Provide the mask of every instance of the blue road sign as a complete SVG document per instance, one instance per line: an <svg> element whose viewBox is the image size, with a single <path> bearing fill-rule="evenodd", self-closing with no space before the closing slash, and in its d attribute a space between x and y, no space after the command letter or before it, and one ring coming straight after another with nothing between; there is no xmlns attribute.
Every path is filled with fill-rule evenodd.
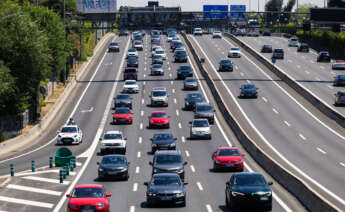
<svg viewBox="0 0 345 212"><path fill-rule="evenodd" d="M246 17L245 13L238 13L241 12L246 12L246 5L230 5L230 18L233 19L245 19Z"/></svg>
<svg viewBox="0 0 345 212"><path fill-rule="evenodd" d="M228 16L228 5L203 5L203 17L209 19L226 19Z"/></svg>

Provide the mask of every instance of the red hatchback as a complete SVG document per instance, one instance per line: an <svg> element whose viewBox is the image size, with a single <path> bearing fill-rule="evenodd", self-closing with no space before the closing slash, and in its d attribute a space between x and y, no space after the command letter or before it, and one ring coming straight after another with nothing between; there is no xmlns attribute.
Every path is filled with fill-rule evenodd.
<svg viewBox="0 0 345 212"><path fill-rule="evenodd" d="M170 122L169 117L165 111L153 111L149 117L149 128L159 127L160 128L170 128Z"/></svg>
<svg viewBox="0 0 345 212"><path fill-rule="evenodd" d="M133 120L133 113L129 108L125 107L119 107L121 108L116 108L113 114L113 124L132 124Z"/></svg>
<svg viewBox="0 0 345 212"><path fill-rule="evenodd" d="M244 167L244 165L243 158L244 154L240 154L239 149L236 147L219 147L216 152L212 153L212 158L214 162L214 170L221 169L221 168L232 169L239 171L243 171Z"/></svg>
<svg viewBox="0 0 345 212"><path fill-rule="evenodd" d="M107 193L105 193L104 188L102 185L92 184L86 184L82 185L78 185L74 188L73 193L65 195L69 198L67 212L108 212L110 211L109 206L109 197L111 197L111 194Z"/></svg>

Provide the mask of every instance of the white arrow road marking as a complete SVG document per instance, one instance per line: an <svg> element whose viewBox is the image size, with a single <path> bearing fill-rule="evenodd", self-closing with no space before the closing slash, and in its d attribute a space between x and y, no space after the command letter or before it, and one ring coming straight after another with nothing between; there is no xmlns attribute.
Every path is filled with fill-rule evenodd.
<svg viewBox="0 0 345 212"><path fill-rule="evenodd" d="M92 107L88 110L83 110L80 112L84 113L88 112L92 112L94 108Z"/></svg>

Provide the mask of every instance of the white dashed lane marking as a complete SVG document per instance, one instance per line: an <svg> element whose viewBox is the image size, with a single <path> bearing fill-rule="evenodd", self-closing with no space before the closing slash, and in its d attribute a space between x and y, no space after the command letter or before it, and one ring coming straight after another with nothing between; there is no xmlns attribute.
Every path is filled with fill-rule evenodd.
<svg viewBox="0 0 345 212"><path fill-rule="evenodd" d="M142 137L139 137L138 142L139 143L141 144L142 142Z"/></svg>
<svg viewBox="0 0 345 212"><path fill-rule="evenodd" d="M207 204L206 206L207 212L213 212L211 205Z"/></svg>
<svg viewBox="0 0 345 212"><path fill-rule="evenodd" d="M195 171L195 169L193 165L190 166L192 172L194 173Z"/></svg>
<svg viewBox="0 0 345 212"><path fill-rule="evenodd" d="M140 167L138 166L137 165L135 173L138 174L140 173Z"/></svg>
<svg viewBox="0 0 345 212"><path fill-rule="evenodd" d="M345 167L345 163L341 162L339 164L344 167Z"/></svg>
<svg viewBox="0 0 345 212"><path fill-rule="evenodd" d="M186 151L185 149L185 153L187 157L190 157L190 155L187 149Z"/></svg>
<svg viewBox="0 0 345 212"><path fill-rule="evenodd" d="M275 114L279 114L279 112L274 108L272 108L272 109Z"/></svg>
<svg viewBox="0 0 345 212"><path fill-rule="evenodd" d="M302 138L304 140L306 140L306 137L302 134L300 132L299 137Z"/></svg>
<svg viewBox="0 0 345 212"><path fill-rule="evenodd" d="M185 142L186 141L184 136L182 136L181 139L184 144Z"/></svg>
<svg viewBox="0 0 345 212"><path fill-rule="evenodd" d="M284 122L289 128L291 125L289 122L285 121Z"/></svg>
<svg viewBox="0 0 345 212"><path fill-rule="evenodd" d="M327 152L322 149L318 147L316 149L323 154L327 154L325 153Z"/></svg>
<svg viewBox="0 0 345 212"><path fill-rule="evenodd" d="M145 100L143 98L142 100L142 104L144 104Z"/></svg>
<svg viewBox="0 0 345 212"><path fill-rule="evenodd" d="M141 113L141 116L144 116L144 111L142 109Z"/></svg>
<svg viewBox="0 0 345 212"><path fill-rule="evenodd" d="M133 190L135 193L138 189L138 183L134 183L133 186Z"/></svg>
<svg viewBox="0 0 345 212"><path fill-rule="evenodd" d="M180 122L178 124L179 129L180 128L182 128L182 126Z"/></svg>
<svg viewBox="0 0 345 212"><path fill-rule="evenodd" d="M177 104L177 100L178 99L174 98L174 103Z"/></svg>
<svg viewBox="0 0 345 212"><path fill-rule="evenodd" d="M200 191L203 191L203 188L200 182L198 182L196 183Z"/></svg>
<svg viewBox="0 0 345 212"><path fill-rule="evenodd" d="M264 97L262 97L263 101L267 103L267 99Z"/></svg>
<svg viewBox="0 0 345 212"><path fill-rule="evenodd" d="M130 208L130 212L135 212L135 206L131 206Z"/></svg>
<svg viewBox="0 0 345 212"><path fill-rule="evenodd" d="M137 152L137 158L140 158L141 156L141 152Z"/></svg>
<svg viewBox="0 0 345 212"><path fill-rule="evenodd" d="M140 123L140 129L143 129L143 123Z"/></svg>
<svg viewBox="0 0 345 212"><path fill-rule="evenodd" d="M179 116L179 112L180 111L176 110L176 115Z"/></svg>

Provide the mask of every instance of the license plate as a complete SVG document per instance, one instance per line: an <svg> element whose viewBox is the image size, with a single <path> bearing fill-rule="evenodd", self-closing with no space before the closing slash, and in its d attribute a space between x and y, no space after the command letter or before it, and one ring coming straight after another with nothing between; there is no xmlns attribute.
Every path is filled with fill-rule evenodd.
<svg viewBox="0 0 345 212"><path fill-rule="evenodd" d="M260 197L260 200L264 200L262 201L268 200L268 197Z"/></svg>
<svg viewBox="0 0 345 212"><path fill-rule="evenodd" d="M81 212L94 212L94 210L92 209L82 209Z"/></svg>
<svg viewBox="0 0 345 212"><path fill-rule="evenodd" d="M226 164L226 167L233 167L235 165L231 164Z"/></svg>
<svg viewBox="0 0 345 212"><path fill-rule="evenodd" d="M161 200L170 200L170 197L168 196L163 196L162 195Z"/></svg>

